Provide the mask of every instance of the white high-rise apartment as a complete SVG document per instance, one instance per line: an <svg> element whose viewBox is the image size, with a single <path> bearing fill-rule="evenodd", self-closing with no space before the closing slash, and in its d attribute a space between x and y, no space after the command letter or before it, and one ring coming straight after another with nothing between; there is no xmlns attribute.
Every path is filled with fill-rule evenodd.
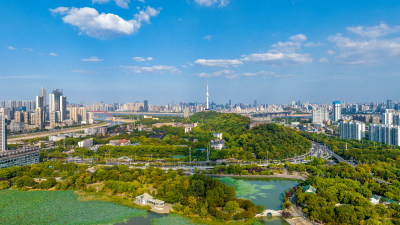
<svg viewBox="0 0 400 225"><path fill-rule="evenodd" d="M340 128L340 138L347 139L355 139L360 140L365 137L365 124L361 122L346 122L342 121L339 126Z"/></svg>
<svg viewBox="0 0 400 225"><path fill-rule="evenodd" d="M400 146L400 126L394 125L373 124L370 124L370 130L369 137L370 141L374 141L388 144L389 145L393 145Z"/></svg>
<svg viewBox="0 0 400 225"><path fill-rule="evenodd" d="M321 108L317 108L313 109L312 114L312 122L315 123L322 123L329 120L329 113L327 108L325 107L319 107Z"/></svg>
<svg viewBox="0 0 400 225"><path fill-rule="evenodd" d="M7 135L6 124L5 115L1 114L0 115L0 152L3 151L5 151L7 148Z"/></svg>
<svg viewBox="0 0 400 225"><path fill-rule="evenodd" d="M55 104L55 95L53 94L49 94L49 112L57 111L54 109L56 109Z"/></svg>
<svg viewBox="0 0 400 225"><path fill-rule="evenodd" d="M339 101L333 101L333 117L335 122L339 121L341 118L341 102Z"/></svg>
<svg viewBox="0 0 400 225"><path fill-rule="evenodd" d="M383 123L386 125L400 125L400 113L396 111L393 109L386 109L385 112L382 117Z"/></svg>

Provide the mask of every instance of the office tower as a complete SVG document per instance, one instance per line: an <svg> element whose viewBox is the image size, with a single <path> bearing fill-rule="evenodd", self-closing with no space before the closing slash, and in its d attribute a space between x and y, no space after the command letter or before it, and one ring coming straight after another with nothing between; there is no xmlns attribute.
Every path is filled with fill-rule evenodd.
<svg viewBox="0 0 400 225"><path fill-rule="evenodd" d="M394 125L373 124L370 124L370 126L369 137L370 141L374 141L388 144L389 145L393 145L400 146L400 126Z"/></svg>
<svg viewBox="0 0 400 225"><path fill-rule="evenodd" d="M312 114L312 122L315 123L322 123L329 120L329 113L327 108L325 107L319 107L321 108L317 108L313 109Z"/></svg>
<svg viewBox="0 0 400 225"><path fill-rule="evenodd" d="M208 82L207 80L207 85L206 100L206 110L209 110L209 97L208 86Z"/></svg>
<svg viewBox="0 0 400 225"><path fill-rule="evenodd" d="M341 102L339 101L333 101L333 117L335 122L339 121L341 118Z"/></svg>
<svg viewBox="0 0 400 225"><path fill-rule="evenodd" d="M365 124L361 122L357 121L358 122L345 122L341 121L339 126L340 128L340 137L344 139L353 139L360 140L365 137Z"/></svg>
<svg viewBox="0 0 400 225"><path fill-rule="evenodd" d="M143 109L145 109L142 111L147 112L148 112L148 101L146 100L144 100L144 105Z"/></svg>
<svg viewBox="0 0 400 225"><path fill-rule="evenodd" d="M43 87L41 87L40 91L39 96L42 97L43 108L44 107L47 105L46 96L46 89Z"/></svg>
<svg viewBox="0 0 400 225"><path fill-rule="evenodd" d="M3 108L4 110L5 106L5 101L1 101L0 106L0 108Z"/></svg>
<svg viewBox="0 0 400 225"><path fill-rule="evenodd" d="M229 101L228 105L231 106L232 104L232 102L230 98Z"/></svg>
<svg viewBox="0 0 400 225"><path fill-rule="evenodd" d="M5 151L7 148L7 137L6 122L5 115L1 114L0 115L0 152L3 151Z"/></svg>
<svg viewBox="0 0 400 225"><path fill-rule="evenodd" d="M387 109L393 109L392 100L387 100L386 110Z"/></svg>
<svg viewBox="0 0 400 225"><path fill-rule="evenodd" d="M36 96L36 108L40 108L44 109L44 103L43 96Z"/></svg>
<svg viewBox="0 0 400 225"><path fill-rule="evenodd" d="M257 100L254 100L254 105L252 106L257 107Z"/></svg>
<svg viewBox="0 0 400 225"><path fill-rule="evenodd" d="M66 96L60 96L60 121L62 122L67 119L67 115Z"/></svg>

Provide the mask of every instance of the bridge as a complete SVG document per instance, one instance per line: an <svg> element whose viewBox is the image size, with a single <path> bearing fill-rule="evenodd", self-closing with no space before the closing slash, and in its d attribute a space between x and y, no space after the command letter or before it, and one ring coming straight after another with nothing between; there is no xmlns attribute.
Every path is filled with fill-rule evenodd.
<svg viewBox="0 0 400 225"><path fill-rule="evenodd" d="M111 114L107 112L103 111L89 111L92 113L102 113L107 115L114 119L116 118Z"/></svg>
<svg viewBox="0 0 400 225"><path fill-rule="evenodd" d="M277 210L267 209L265 210L261 213L256 215L255 217L265 217L276 216L280 216L278 217L282 216L282 210Z"/></svg>

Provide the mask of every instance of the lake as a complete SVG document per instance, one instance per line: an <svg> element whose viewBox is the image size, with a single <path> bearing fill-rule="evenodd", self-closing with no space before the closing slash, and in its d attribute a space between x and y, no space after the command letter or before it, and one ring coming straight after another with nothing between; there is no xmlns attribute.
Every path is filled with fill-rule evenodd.
<svg viewBox="0 0 400 225"><path fill-rule="evenodd" d="M253 201L257 205L261 205L269 209L278 210L282 209L283 197L283 193L290 188L298 185L299 181L300 180L280 178L253 178L221 177L216 178L217 179L226 184L235 188L238 198L249 199ZM140 217L133 218L124 223L119 223L116 225L132 225L171 224L192 224L186 219L179 216L170 216L160 215L150 212L146 218ZM270 218L260 218L259 221L265 224L272 225L288 225L285 221L279 217L274 217Z"/></svg>

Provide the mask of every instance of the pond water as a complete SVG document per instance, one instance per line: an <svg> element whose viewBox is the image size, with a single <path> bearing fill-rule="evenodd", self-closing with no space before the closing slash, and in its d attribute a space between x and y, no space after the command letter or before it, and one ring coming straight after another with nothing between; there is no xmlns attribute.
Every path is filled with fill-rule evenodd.
<svg viewBox="0 0 400 225"><path fill-rule="evenodd" d="M244 178L224 177L220 177L216 179L218 179L222 182L226 184L235 188L238 198L249 199L253 201L257 205L261 205L268 209L277 210L281 210L283 201L283 195L285 191L294 186L298 185L299 181L294 179L274 178ZM265 224L269 224L278 225L287 224L284 220L278 217L274 217L270 218L264 218L259 220Z"/></svg>
<svg viewBox="0 0 400 225"><path fill-rule="evenodd" d="M294 179L274 178L244 178L222 177L218 177L217 179L226 184L235 188L238 198L250 199L256 204L262 205L268 209L278 210L282 209L283 195L286 190L299 184L299 181ZM183 224L191 224L189 220L180 216L172 215L167 216L150 212L147 217L135 217L123 223L119 223L116 225L150 225L154 224L159 225L176 224L174 225ZM265 218L259 219L259 222L270 225L285 225L289 224L279 217L273 217L271 218Z"/></svg>

